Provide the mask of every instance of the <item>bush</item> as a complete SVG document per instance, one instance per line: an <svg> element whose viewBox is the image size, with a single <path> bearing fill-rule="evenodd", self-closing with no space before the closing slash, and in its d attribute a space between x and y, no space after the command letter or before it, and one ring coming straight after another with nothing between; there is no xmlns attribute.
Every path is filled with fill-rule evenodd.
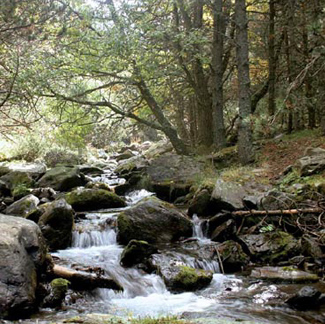
<svg viewBox="0 0 325 324"><path fill-rule="evenodd" d="M32 162L39 158L43 155L45 151L46 145L45 141L40 137L33 134L29 135L28 135L21 139L19 139L19 144L15 147L13 148L12 157L11 159L20 160L24 160L28 162Z"/></svg>

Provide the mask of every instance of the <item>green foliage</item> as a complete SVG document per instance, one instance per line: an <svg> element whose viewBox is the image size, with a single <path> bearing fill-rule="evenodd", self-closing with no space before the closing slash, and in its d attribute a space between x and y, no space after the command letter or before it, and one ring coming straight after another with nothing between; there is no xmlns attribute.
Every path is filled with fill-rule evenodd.
<svg viewBox="0 0 325 324"><path fill-rule="evenodd" d="M25 136L23 136L19 137L18 142L19 143L14 146L13 145L12 153L11 153L13 158L19 160L24 160L28 162L31 162L37 159L42 157L42 156L45 152L47 145L45 139L40 136L39 134L35 133L30 133Z"/></svg>

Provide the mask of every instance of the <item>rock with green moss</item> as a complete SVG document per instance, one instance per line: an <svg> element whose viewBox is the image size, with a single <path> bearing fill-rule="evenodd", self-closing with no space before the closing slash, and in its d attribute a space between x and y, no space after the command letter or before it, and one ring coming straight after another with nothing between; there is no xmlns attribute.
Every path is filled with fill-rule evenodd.
<svg viewBox="0 0 325 324"><path fill-rule="evenodd" d="M43 306L45 307L58 308L59 308L64 300L69 287L70 283L68 280L60 278L55 278L57 279L52 280L50 284L50 294L45 298Z"/></svg>
<svg viewBox="0 0 325 324"><path fill-rule="evenodd" d="M76 187L84 185L86 182L83 175L80 172L78 167L63 166L59 166L51 169L45 173L37 183L37 186L44 188L48 187L52 188L57 191L68 191Z"/></svg>
<svg viewBox="0 0 325 324"><path fill-rule="evenodd" d="M222 267L225 273L233 273L241 271L247 266L250 261L249 257L243 250L240 244L231 240L222 243L215 248L218 252L218 254L222 263Z"/></svg>
<svg viewBox="0 0 325 324"><path fill-rule="evenodd" d="M0 180L6 185L8 189L10 189L12 196L16 197L17 198L21 198L23 195L28 194L28 189L32 187L34 184L34 182L32 178L28 173L24 172L16 171L12 171L1 177Z"/></svg>
<svg viewBox="0 0 325 324"><path fill-rule="evenodd" d="M209 285L211 281L213 276L212 272L200 269L196 269L185 265L174 265L172 264L168 266L164 265L159 267L159 273L163 279L168 289L174 292L195 291L203 288Z"/></svg>
<svg viewBox="0 0 325 324"><path fill-rule="evenodd" d="M72 238L72 231L74 224L74 212L71 206L62 198L47 205L44 212L39 219L38 223L45 238L49 247L52 251L60 249L64 249L70 246Z"/></svg>
<svg viewBox="0 0 325 324"><path fill-rule="evenodd" d="M121 255L121 264L126 267L131 267L137 264L145 262L146 259L152 254L157 252L157 249L146 241L135 240L131 240L128 244L124 249Z"/></svg>
<svg viewBox="0 0 325 324"><path fill-rule="evenodd" d="M125 200L114 193L103 189L93 189L77 188L71 192L66 195L66 199L69 204L77 211L97 210L104 208L117 208L126 206Z"/></svg>
<svg viewBox="0 0 325 324"><path fill-rule="evenodd" d="M289 260L293 256L300 254L301 248L299 241L289 234L285 232L281 231L276 231L274 232L270 232L258 234L248 234L240 236L241 241L245 244L248 250L250 251L253 261L260 263L275 264L281 261Z"/></svg>
<svg viewBox="0 0 325 324"><path fill-rule="evenodd" d="M39 199L36 196L32 195L28 195L13 203L9 206L6 208L5 213L9 215L21 216L22 217L27 217L29 213L36 209L39 203Z"/></svg>
<svg viewBox="0 0 325 324"><path fill-rule="evenodd" d="M192 224L190 219L170 204L162 201L155 197L149 197L142 200L137 204L129 209L119 214L117 222L118 224L118 233L117 238L118 242L124 245L128 244L129 241L133 239L146 241L150 243L167 243L175 241L183 237L190 237L192 234Z"/></svg>
<svg viewBox="0 0 325 324"><path fill-rule="evenodd" d="M147 165L148 167L148 162L144 157L140 156L135 156L128 159L121 161L115 170L116 174L125 176L129 175L133 172L137 172L142 171Z"/></svg>

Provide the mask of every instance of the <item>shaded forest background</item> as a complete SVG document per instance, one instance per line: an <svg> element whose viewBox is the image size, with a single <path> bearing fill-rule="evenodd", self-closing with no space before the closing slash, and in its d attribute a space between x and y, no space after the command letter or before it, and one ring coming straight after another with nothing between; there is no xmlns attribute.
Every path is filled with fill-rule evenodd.
<svg viewBox="0 0 325 324"><path fill-rule="evenodd" d="M319 128L325 135L325 49L324 0L279 0L253 1L235 0L146 0L142 1L82 0L2 0L0 6L0 135L6 145L10 142L24 159L34 159L50 148L82 149L89 145L99 148L110 146L113 142L135 140L155 140L163 135L169 139L178 153L209 153L237 143L241 163L248 163L254 159L252 147L253 141L299 130ZM2 158L7 158L6 149L1 149Z"/></svg>

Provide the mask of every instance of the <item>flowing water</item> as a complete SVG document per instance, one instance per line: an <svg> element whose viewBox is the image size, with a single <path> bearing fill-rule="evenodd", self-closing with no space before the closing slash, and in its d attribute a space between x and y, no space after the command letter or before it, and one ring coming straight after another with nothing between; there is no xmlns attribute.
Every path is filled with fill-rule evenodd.
<svg viewBox="0 0 325 324"><path fill-rule="evenodd" d="M55 262L70 268L81 267L97 267L104 270L106 275L113 278L123 286L123 292L118 292L108 289L98 289L84 294L72 293L66 300L67 307L61 311L44 309L36 316L38 323L46 323L80 314L95 313L101 313L125 316L151 316L182 315L187 318L194 319L202 318L219 319L227 319L235 322L249 321L249 323L267 323L271 324L286 323L292 324L321 323L320 317L323 313L301 313L279 306L294 288L297 292L298 286L288 285L272 285L259 281L253 281L245 277L220 274L218 262L196 258L175 246L169 246L166 255L170 254L179 262L193 267L214 271L213 280L207 288L194 293L190 292L173 294L168 291L162 279L157 274L147 274L143 270L135 268L123 268L119 262L123 247L116 243L116 221L118 213L125 208L86 213L86 218L76 223L73 239L72 247L52 254L60 260ZM198 247L209 245L210 241L205 235L204 223L194 214L193 219L193 236ZM127 195L128 208L142 199L153 194L145 190L139 190ZM118 183L122 182L117 179L110 179Z"/></svg>

